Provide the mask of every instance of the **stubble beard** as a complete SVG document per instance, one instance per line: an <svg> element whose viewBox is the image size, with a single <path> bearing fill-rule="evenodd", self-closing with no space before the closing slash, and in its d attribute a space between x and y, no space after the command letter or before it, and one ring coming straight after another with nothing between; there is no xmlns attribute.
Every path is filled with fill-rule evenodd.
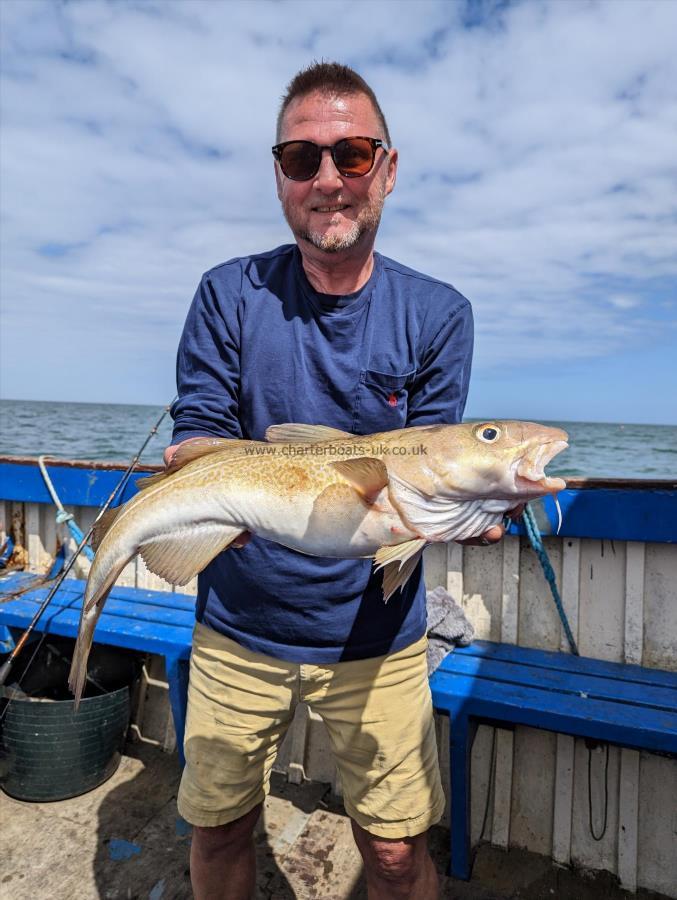
<svg viewBox="0 0 677 900"><path fill-rule="evenodd" d="M283 212L286 220L297 240L305 240L321 251L328 253L334 253L349 250L356 246L365 235L371 233L375 234L379 226L385 199L385 191L381 185L378 194L360 213L348 231L342 234L327 234L323 232L310 230L305 224L298 221L297 216L297 211L284 201L282 202Z"/></svg>

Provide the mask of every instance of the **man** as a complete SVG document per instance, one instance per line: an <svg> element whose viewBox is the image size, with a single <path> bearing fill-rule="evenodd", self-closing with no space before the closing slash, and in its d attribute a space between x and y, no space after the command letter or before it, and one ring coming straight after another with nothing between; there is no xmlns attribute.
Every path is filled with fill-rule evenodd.
<svg viewBox="0 0 677 900"><path fill-rule="evenodd" d="M206 435L262 439L268 425L287 421L324 424L361 435L412 425L459 422L465 405L472 354L472 316L468 301L452 288L374 253L374 242L384 202L395 186L398 158L375 95L357 73L339 64L319 63L298 74L290 84L279 115L274 160L278 197L297 243L252 257L232 260L203 275L187 320L177 357L179 398L174 407L175 429L168 460L180 441ZM427 850L426 831L442 816L443 806L425 661L425 597L421 566L404 588L383 605L380 575L374 575L370 561L310 558L254 536L238 550L220 554L200 576L185 746L186 764L179 796L179 812L194 825L190 873L196 898L249 898L255 877L252 831L261 811L273 760L299 701L308 702L325 720L342 778L346 808L364 861L370 898L436 898L437 876ZM502 528L485 534L484 543L501 538Z"/></svg>

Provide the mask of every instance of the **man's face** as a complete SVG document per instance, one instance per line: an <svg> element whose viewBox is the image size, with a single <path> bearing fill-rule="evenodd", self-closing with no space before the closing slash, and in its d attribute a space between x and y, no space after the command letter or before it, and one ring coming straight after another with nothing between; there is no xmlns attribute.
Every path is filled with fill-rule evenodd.
<svg viewBox="0 0 677 900"><path fill-rule="evenodd" d="M278 195L287 221L297 241L307 241L317 249L329 253L350 250L368 237L373 241L379 223L385 197L392 191L396 179L397 153L377 148L373 169L365 176L349 178L340 175L328 151L324 151L317 175L305 182L294 181L285 177L276 162L275 169ZM361 136L385 139L376 114L369 99L363 93L338 96L316 92L292 101L284 115L280 141L308 140L324 146L331 146L343 138Z"/></svg>

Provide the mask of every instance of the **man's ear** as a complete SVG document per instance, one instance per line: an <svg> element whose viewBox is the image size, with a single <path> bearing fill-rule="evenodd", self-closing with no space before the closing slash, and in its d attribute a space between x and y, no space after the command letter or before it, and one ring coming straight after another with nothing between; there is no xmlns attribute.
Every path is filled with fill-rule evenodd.
<svg viewBox="0 0 677 900"><path fill-rule="evenodd" d="M396 149L392 149L388 155L388 166L385 189L386 196L390 194L395 187L398 162L398 152Z"/></svg>
<svg viewBox="0 0 677 900"><path fill-rule="evenodd" d="M282 201L282 184L284 176L282 174L279 166L275 160L273 160L273 163L275 175L277 196L280 201Z"/></svg>

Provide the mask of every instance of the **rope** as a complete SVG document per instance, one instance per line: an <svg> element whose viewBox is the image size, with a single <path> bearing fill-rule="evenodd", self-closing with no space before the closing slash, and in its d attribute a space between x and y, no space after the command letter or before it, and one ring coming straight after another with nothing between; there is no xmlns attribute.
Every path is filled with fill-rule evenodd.
<svg viewBox="0 0 677 900"><path fill-rule="evenodd" d="M48 490L57 508L56 520L57 524L61 524L66 523L74 539L77 546L79 546L83 540L84 534L75 521L73 515L65 510L50 478L44 463L45 456L41 455L38 459L39 467L45 481ZM89 561L93 563L94 557L94 553L91 547L85 543L82 550Z"/></svg>
<svg viewBox="0 0 677 900"><path fill-rule="evenodd" d="M492 796L492 788L495 784L497 751L497 727L492 728L492 738L489 773L487 792L480 835L479 834L478 843L482 841L484 836L487 823L491 796Z"/></svg>
<svg viewBox="0 0 677 900"><path fill-rule="evenodd" d="M543 543L533 512L528 503L523 510L523 519L526 531L532 547L537 555L548 583L564 630L572 653L578 656L579 652L564 609L556 581L556 577Z"/></svg>

